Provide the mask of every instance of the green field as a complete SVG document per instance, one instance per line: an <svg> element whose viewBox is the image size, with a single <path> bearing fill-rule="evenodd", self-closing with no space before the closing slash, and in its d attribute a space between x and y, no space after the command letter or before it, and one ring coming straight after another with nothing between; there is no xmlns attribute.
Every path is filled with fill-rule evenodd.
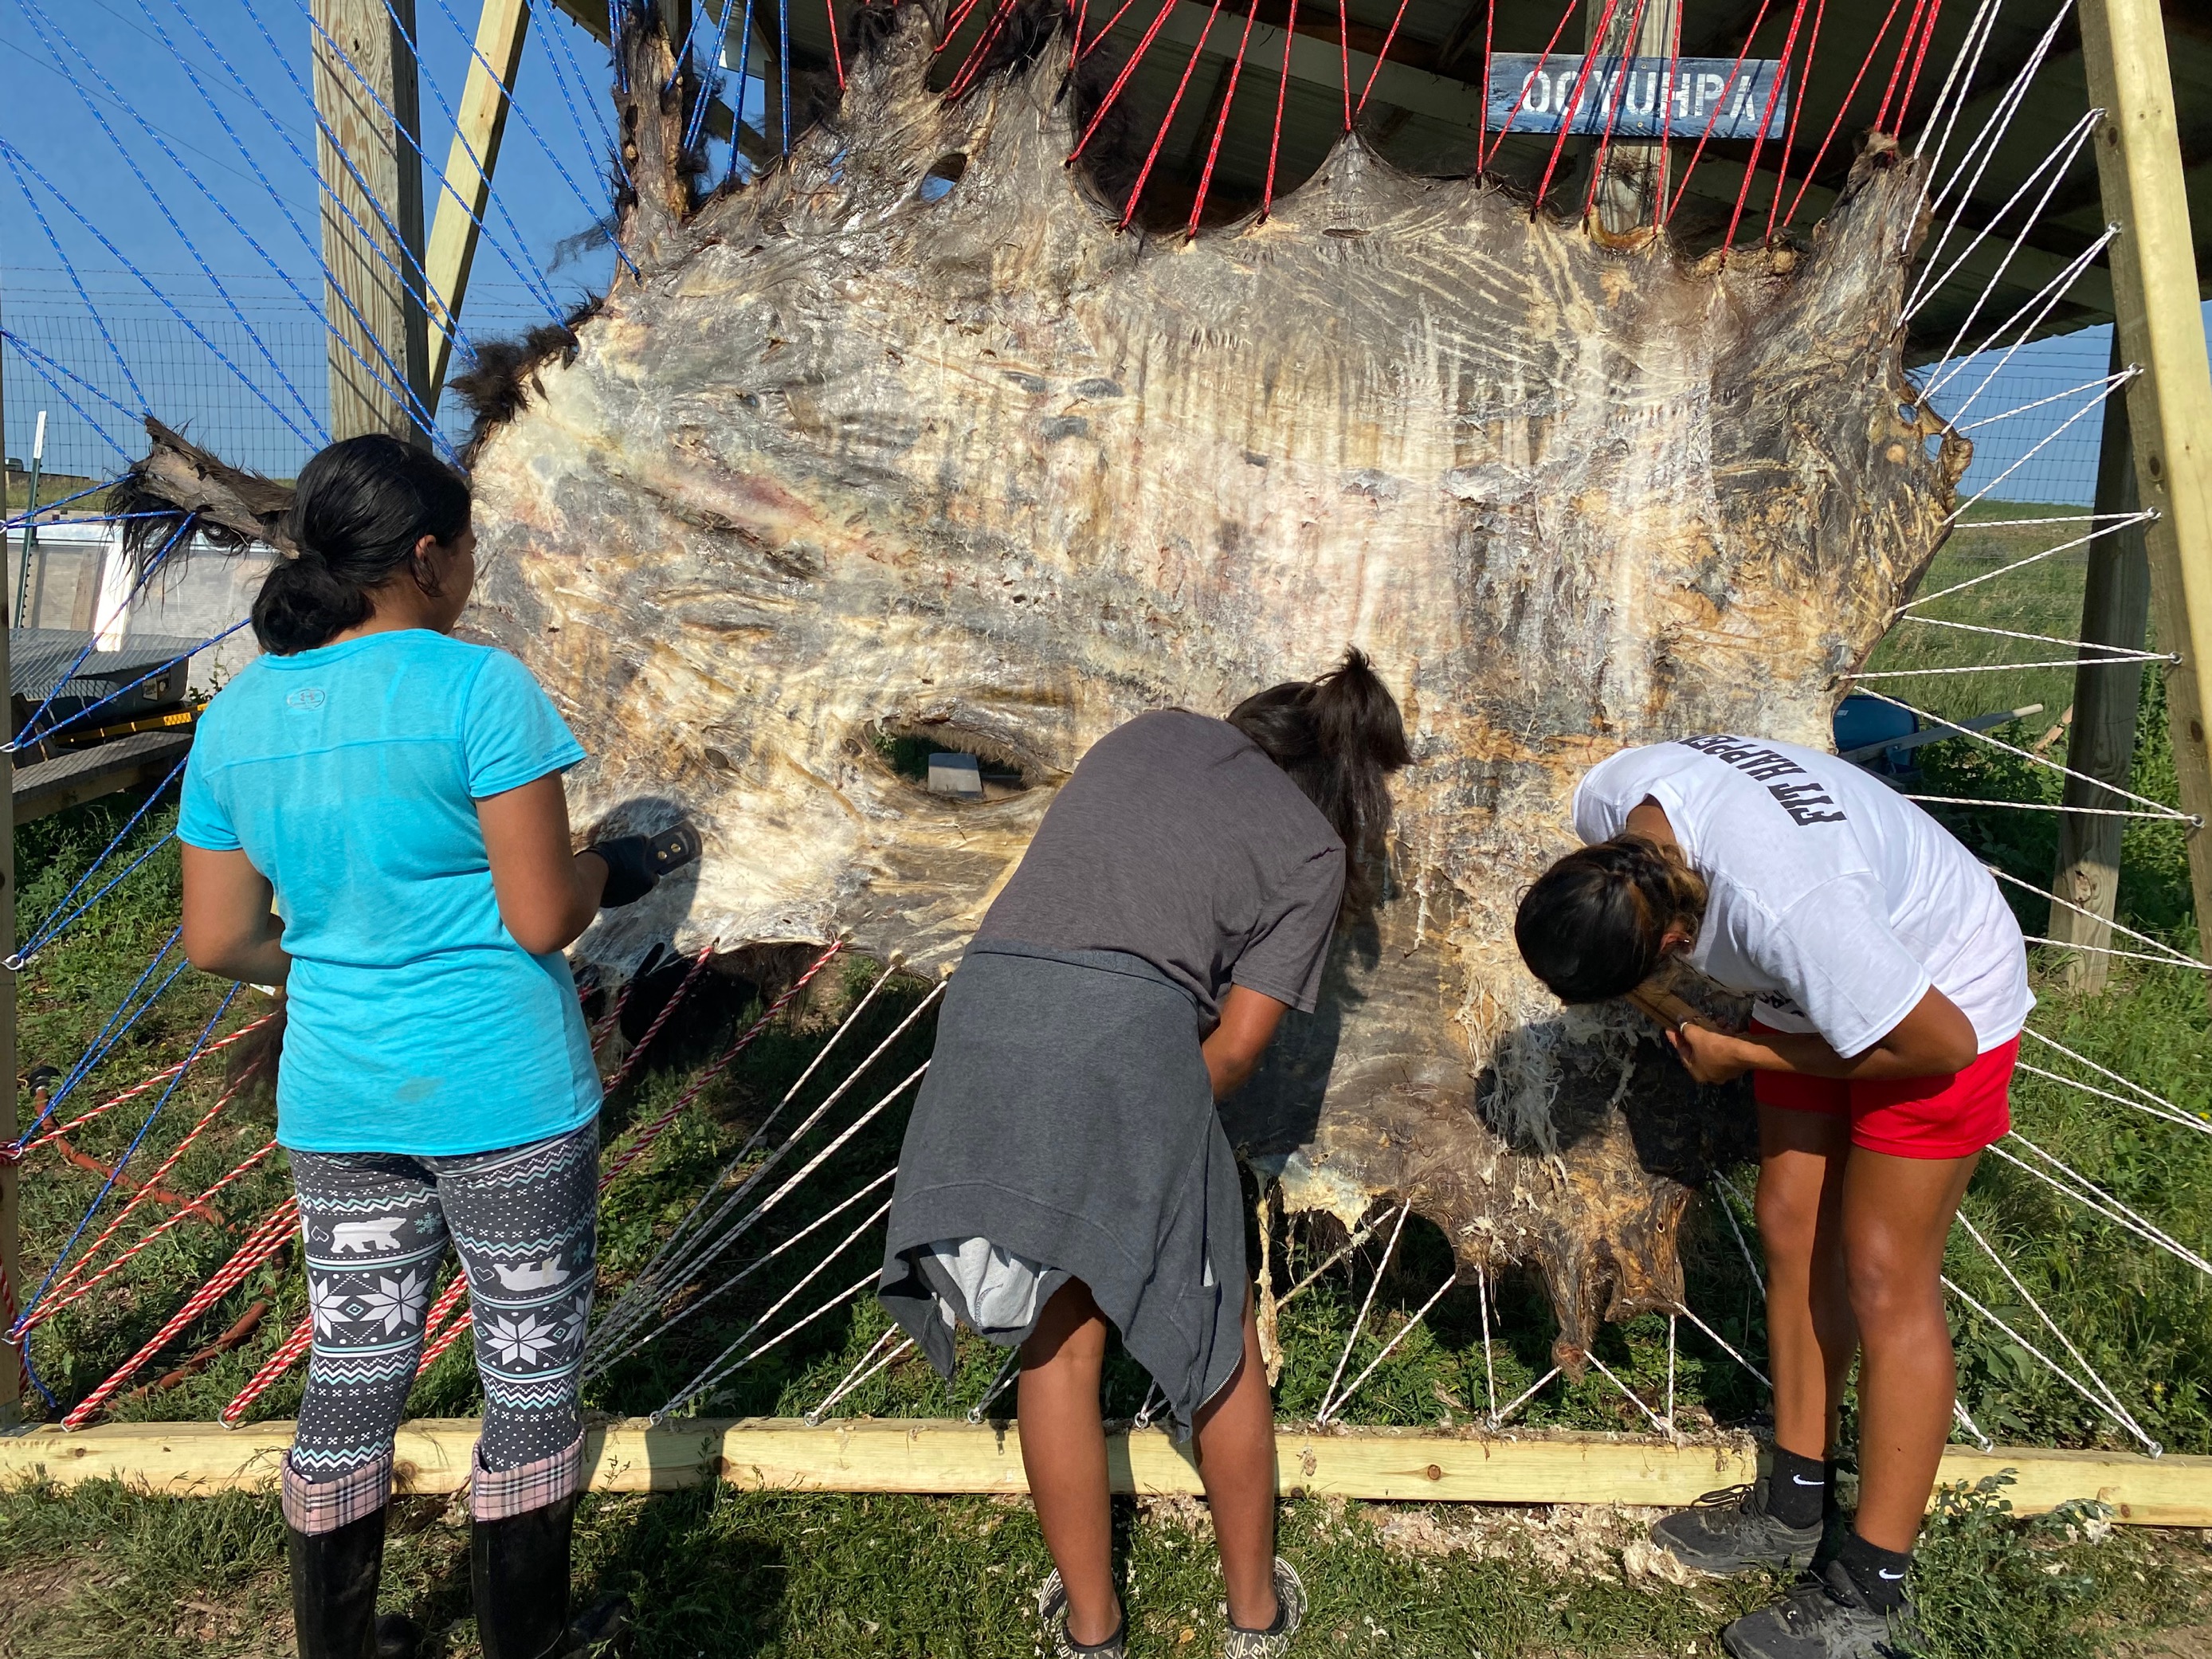
<svg viewBox="0 0 2212 1659"><path fill-rule="evenodd" d="M977 1500L811 1498L702 1492L589 1505L584 1574L638 1600L640 1655L1015 1655L1031 1651L1025 1600L1046 1564L1026 1506ZM1504 1514L1302 1503L1286 1507L1285 1539L1316 1595L1313 1650L1415 1654L1712 1654L1717 1626L1771 1584L1681 1586L1636 1571L1640 1517L1568 1511ZM0 1497L0 1653L286 1652L281 1524L267 1499L151 1500L109 1489ZM2195 1634L2130 1650L2131 1631L2212 1620L2211 1560L2195 1537L2111 1533L2086 1515L2021 1524L2002 1514L2001 1492L1954 1498L1932 1530L1921 1577L1936 1654L2199 1652ZM1966 1212L2149 1434L2171 1450L2212 1454L2212 1294L2197 1273L2012 1168L1992 1161L1978 1177ZM790 1083L874 972L855 960L820 982L611 1194L602 1231L603 1301L610 1301ZM120 860L149 859L22 975L21 1066L68 1068L174 926L178 877L164 805L125 838ZM286 1192L281 1160L270 1160L216 1200L222 1224L189 1221L33 1337L39 1376L66 1406L137 1348ZM2200 1252L2212 1249L2212 1138L2025 1075L2014 1097L2021 1130ZM2212 1048L2202 977L2127 962L2094 1002L2041 983L2043 1030L2195 1114L2212 1109ZM298 1320L305 1296L288 1254L210 1310L137 1380L184 1370L173 1385L117 1401L114 1418L209 1419ZM1966 1408L1999 1442L2127 1449L2134 1442L1996 1328L1964 1312L1955 1320ZM1202 1654L1218 1640L1218 1591L1192 1505L1126 1505L1122 1514L1139 1653ZM1353 1422L1468 1425L1488 1388L1474 1292L1455 1290L1390 1354L1346 1414ZM867 1300L813 1325L702 1402L710 1414L798 1414L813 1407L884 1329ZM818 1258L798 1251L714 1310L624 1360L592 1386L595 1408L628 1414L653 1409ZM24 1259L51 1261L140 1122L150 1095L83 1127L25 1162ZM466 1610L465 1528L452 1504L407 1501L386 1596L432 1624L443 1654L476 1651ZM748 986L711 979L607 1110L610 1136L655 1116L759 1006ZM1282 1412L1311 1416L1373 1274L1372 1244L1285 1310ZM187 970L62 1109L64 1119L182 1053L222 1005L223 988ZM48 915L133 805L111 800L30 825L19 836L19 929ZM2064 637L2078 625L2080 555L2063 556L1929 607L1934 614ZM1725 1218L1700 1201L1684 1231L1691 1305L1747 1352L1764 1345L1756 1292ZM2180 839L2168 824L2131 826L2121 919L2154 935L2193 945ZM840 1407L879 1417L960 1415L981 1398L999 1355L971 1342L950 1386L909 1355ZM1952 718L2042 701L2049 712L1998 736L2039 739L2071 695L2064 670L1934 677L1909 700ZM1675 1383L1682 1423L1757 1427L1762 1396L1746 1373L1685 1326ZM1929 793L2028 802L2056 799L2055 775L1974 744L1923 750ZM1410 1228L1351 1362L1364 1366L1447 1271L1444 1241L1424 1222ZM1548 1368L1552 1322L1532 1278L1499 1286L1494 1380L1504 1399ZM267 1091L248 1089L161 1181L175 1194L195 1194L270 1136ZM1940 808L1961 835L2023 878L2047 881L2053 843L2048 815L1995 808ZM894 1110L835 1156L771 1238L784 1237L890 1164L902 1126ZM1876 653L1875 668L2019 660L2063 651L1907 625ZM1536 1426L1641 1430L1638 1413L1595 1372L1540 1394L1521 1419ZM1598 1355L1648 1402L1664 1395L1667 1324L1656 1315L1605 1332ZM1939 558L1927 592L2033 551L2025 532L1969 529ZM169 1099L131 1168L150 1171L221 1092L220 1062ZM2019 1334L2046 1335L2019 1292L1963 1239L1952 1276ZM469 1414L477 1397L465 1343L427 1376L413 1404L424 1415ZM2173 799L2154 675L2135 787ZM1341 1239L1326 1226L1298 1224L1280 1242L1284 1273L1299 1275ZM921 988L898 986L864 1016L850 1054L887 1034ZM871 1073L885 1088L927 1053L925 1022ZM1109 1376L1109 1411L1136 1411L1146 1379L1124 1360ZM870 1234L798 1309L866 1269ZM191 1360L260 1304L265 1310L236 1347ZM258 1415L290 1415L297 1372L261 1401ZM246 990L216 1026L227 1030L264 1010ZM173 1208L157 1198L124 1230L126 1240ZM801 1154L850 1119L834 1115Z"/></svg>

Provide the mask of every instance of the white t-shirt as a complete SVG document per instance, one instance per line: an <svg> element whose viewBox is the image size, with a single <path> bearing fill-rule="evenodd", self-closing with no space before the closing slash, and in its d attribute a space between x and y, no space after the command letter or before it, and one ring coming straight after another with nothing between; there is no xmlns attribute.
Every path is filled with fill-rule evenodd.
<svg viewBox="0 0 2212 1659"><path fill-rule="evenodd" d="M1834 757L1790 744L1717 733L1626 750L1593 767L1578 786L1572 805L1576 832L1589 845L1623 833L1630 812L1649 797L1663 809L1689 866L1707 881L1711 900L1688 963L1724 988L1755 996L1759 1022L1780 1031L1816 1031L1845 1058L1858 1054L1894 1029L1932 985L1962 1010L1985 1053L2018 1035L2032 1006L2022 935L1991 874L1926 812L1861 769Z"/></svg>

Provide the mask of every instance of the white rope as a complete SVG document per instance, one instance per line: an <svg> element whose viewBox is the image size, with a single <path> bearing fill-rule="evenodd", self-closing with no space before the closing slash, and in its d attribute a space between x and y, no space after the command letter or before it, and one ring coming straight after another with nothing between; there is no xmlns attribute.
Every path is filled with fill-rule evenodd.
<svg viewBox="0 0 2212 1659"><path fill-rule="evenodd" d="M2152 1103L2172 1111L2180 1112L2186 1109L2106 1066L2074 1050L2033 1027L2024 1027L2021 1035L2029 1036Z"/></svg>
<svg viewBox="0 0 2212 1659"><path fill-rule="evenodd" d="M1941 389L1995 348L1996 342L2017 329L2018 337L1951 416L1955 420L1973 404L2032 337L2036 328L2120 232L2118 224L2109 224L2099 238L2066 264L2045 286L2031 297L1975 351L1959 357L1920 396L1920 402L1926 406Z"/></svg>
<svg viewBox="0 0 2212 1659"><path fill-rule="evenodd" d="M1936 252L1931 252L1903 314L1908 323L1954 276L2046 172L2052 173L2033 210L2029 212L2020 232L1963 321L1942 357L1953 356L2048 205L2051 195L2105 112L2098 108L2087 112L2020 185L1940 277L1934 276ZM1961 215L1971 204L1971 192L1960 204Z"/></svg>
<svg viewBox="0 0 2212 1659"><path fill-rule="evenodd" d="M1360 1374L1331 1403L1327 1397L1316 1420L1317 1425L1326 1424L1333 1415L1342 1408L1408 1334L1425 1319L1426 1316L1458 1280L1455 1270L1389 1340Z"/></svg>
<svg viewBox="0 0 2212 1659"><path fill-rule="evenodd" d="M1671 1425L1664 1421L1656 1413L1593 1352L1585 1351L1584 1357L1627 1399L1637 1407L1660 1432L1672 1437L1673 1432Z"/></svg>
<svg viewBox="0 0 2212 1659"><path fill-rule="evenodd" d="M696 1380L652 1415L651 1422L657 1425L720 1382L811 1323L878 1281L880 1268L873 1268L791 1326L735 1361L724 1364L728 1357L835 1258L829 1257L720 1354Z"/></svg>
<svg viewBox="0 0 2212 1659"><path fill-rule="evenodd" d="M1995 17L2002 0L1983 0L1955 55L1912 155L1917 161L1926 152L1928 140L1965 70L1965 84L1970 88L1975 72L1978 70L1981 52L1994 28ZM1931 179L1938 167L1965 100L1962 94L1959 107L1953 108L1934 156L1929 159L1926 173Z"/></svg>
<svg viewBox="0 0 2212 1659"><path fill-rule="evenodd" d="M1487 1291L1487 1274L1486 1267L1478 1267L1478 1289L1486 1376L1489 1422L1494 1427L1498 1423L1498 1417L1495 1370L1492 1353L1492 1340Z"/></svg>
<svg viewBox="0 0 2212 1659"><path fill-rule="evenodd" d="M1917 597L1893 611L1893 620L1917 608L2082 546L2102 537L2157 519L2156 510L2145 510L2093 528L2083 535L2035 554L1930 593ZM2014 665L2018 666L2075 666L2075 661L2045 665Z"/></svg>
<svg viewBox="0 0 2212 1659"><path fill-rule="evenodd" d="M2071 0L2062 0L2040 40L2019 70L1948 178L1928 203L1928 213L1934 217L1979 155L1972 179L1965 184L1942 236L1929 252L1925 263L1932 264L1946 246L2024 102L2027 92L2048 54L2071 7ZM1960 92L1961 108L1971 89L1971 79ZM1932 178L1936 168L1931 163L1929 177Z"/></svg>
<svg viewBox="0 0 2212 1659"><path fill-rule="evenodd" d="M2212 1124L2175 1112L2170 1113L2134 1099L2097 1088L2081 1080L2038 1066L2028 1061L2016 1061L2017 1070L2071 1087L2085 1094L2206 1133L2212 1133Z"/></svg>
<svg viewBox="0 0 2212 1659"><path fill-rule="evenodd" d="M2100 390L2116 390L2139 377L2142 371L2140 366L2132 364L2118 372L2022 404L2012 406L1994 415L1953 428L1959 433L1967 433L2012 418L2074 396ZM2133 522L2157 517L2154 509L2127 516Z"/></svg>
<svg viewBox="0 0 2212 1659"><path fill-rule="evenodd" d="M1955 1419L1984 1452L1994 1450L1994 1443L1979 1428L1954 1395L1953 1408Z"/></svg>
<svg viewBox="0 0 2212 1659"><path fill-rule="evenodd" d="M2113 1390L2047 1311L1962 1211L1954 1217L2025 1304L2057 1340L2103 1396L2112 1410L2136 1437L2153 1447L2152 1455L2160 1455L2160 1450L2143 1431Z"/></svg>
<svg viewBox="0 0 2212 1659"><path fill-rule="evenodd" d="M635 1328L623 1334L625 1340L617 1347L611 1339L603 1343L596 1332L587 1346L587 1356L581 1372L586 1380L603 1374L620 1360L642 1350L678 1324L739 1285L758 1270L788 1252L805 1238L831 1223L896 1176L896 1166L750 1262L711 1290L692 1300L663 1321L640 1334Z"/></svg>
<svg viewBox="0 0 2212 1659"><path fill-rule="evenodd" d="M2067 1178L2063 1182L2006 1151L2001 1145L1993 1145L1987 1150L2084 1206L2140 1237L2201 1273L2212 1276L2212 1265L2116 1198L2014 1130L2009 1132L2007 1138L2019 1142Z"/></svg>
<svg viewBox="0 0 2212 1659"><path fill-rule="evenodd" d="M1675 1413L1674 1405L1676 1374L1677 1316L1671 1311L1668 1315L1668 1358L1666 1395L1666 1419L1671 1433L1674 1425Z"/></svg>
<svg viewBox="0 0 2212 1659"><path fill-rule="evenodd" d="M812 1159L786 1179L784 1183L726 1232L711 1249L693 1258L684 1274L687 1279L704 1271L768 1213L927 1072L928 1062L925 1062L829 1143ZM712 1291L696 1297L631 1344L632 1348L641 1347L733 1286L753 1270L753 1264ZM881 1184L882 1176L868 1190Z"/></svg>
<svg viewBox="0 0 2212 1659"><path fill-rule="evenodd" d="M1143 1429L1150 1426L1158 1407L1166 1405L1165 1396L1155 1380L1151 1382L1146 1395L1139 1410L1132 1420L1133 1429Z"/></svg>
<svg viewBox="0 0 2212 1659"><path fill-rule="evenodd" d="M1344 1260L1372 1236L1385 1221L1400 1213L1404 1206L1388 1207L1374 1218L1364 1223L1349 1237L1346 1243L1299 1281L1276 1303L1279 1310L1308 1288L1331 1268Z"/></svg>
<svg viewBox="0 0 2212 1659"><path fill-rule="evenodd" d="M1561 1368L1555 1365L1513 1401L1501 1412L1494 1415L1492 1425L1493 1429L1500 1426L1531 1399L1551 1381L1561 1375Z"/></svg>
<svg viewBox="0 0 2212 1659"><path fill-rule="evenodd" d="M1376 1269L1376 1273L1326 1390L1316 1422L1325 1422L1336 1387L1342 1376L1373 1301L1389 1267L1410 1212L1410 1200L1401 1206L1397 1221Z"/></svg>
<svg viewBox="0 0 2212 1659"><path fill-rule="evenodd" d="M2145 962L2168 967L2180 965L2172 957L2151 955L2144 952L2057 939L2043 936L2023 935L2025 943L2057 947L2063 950L2091 953Z"/></svg>
<svg viewBox="0 0 2212 1659"><path fill-rule="evenodd" d="M2037 527L2063 524L2083 523L2092 524L2111 520L2133 520L2140 515L2137 512L2056 514L2008 520L1976 520L1961 528L1978 530L2017 527Z"/></svg>
<svg viewBox="0 0 2212 1659"><path fill-rule="evenodd" d="M2128 1417L2115 1413L2098 1395L1945 1274L1941 1281L1967 1306L2010 1339L2017 1346L2040 1362L2101 1413L2114 1420L2143 1443L2153 1457L2162 1455L2162 1448L2141 1431Z"/></svg>
<svg viewBox="0 0 2212 1659"><path fill-rule="evenodd" d="M1763 1274L1749 1248L1747 1239L1729 1203L1723 1199L1718 1204L1758 1287L1763 1298L1766 1287ZM1741 1194L1725 1176L1715 1171L1712 1178L1755 1218L1755 1210Z"/></svg>
<svg viewBox="0 0 2212 1659"><path fill-rule="evenodd" d="M945 990L942 981L887 1037L793 1129L790 1135L744 1177L724 1200L701 1221L717 1189L733 1174L797 1090L797 1084L734 1158L723 1166L654 1260L633 1284L608 1320L606 1340L645 1322L665 1304L670 1286L691 1276L721 1253L750 1223L747 1220L714 1243L714 1230L765 1178ZM896 1089L860 1121L864 1122L900 1091ZM850 1138L850 1129L831 1148ZM675 1247L678 1237L684 1238L680 1249ZM755 1219L768 1206L752 1212Z"/></svg>
<svg viewBox="0 0 2212 1659"><path fill-rule="evenodd" d="M2078 659L2059 660L1936 666L1899 670L1846 672L1841 678L1857 681L1892 679L1920 677L2072 669L2083 665ZM2170 655L2146 653L2139 659L2172 662L2179 659ZM2105 659L2098 659L2094 665L2106 665Z"/></svg>
<svg viewBox="0 0 2212 1659"><path fill-rule="evenodd" d="M846 1014L799 1076L742 1147L704 1188L699 1199L669 1233L602 1320L601 1333L611 1334L637 1323L660 1306L660 1298L647 1299L663 1280L675 1271L672 1260L682 1250L689 1249L692 1229L715 1192L744 1161L762 1136L811 1078L833 1049L898 970L904 958L896 953L878 979Z"/></svg>
<svg viewBox="0 0 2212 1659"><path fill-rule="evenodd" d="M900 1328L894 1324L884 1331L817 1406L803 1416L808 1426L817 1426L832 1407L913 1346L912 1339L902 1337ZM896 1346L879 1361L871 1365L879 1351L894 1337L902 1337Z"/></svg>
<svg viewBox="0 0 2212 1659"><path fill-rule="evenodd" d="M1685 1304L1679 1309L1682 1316L1686 1318L1741 1366L1771 1391L1772 1385L1767 1376Z"/></svg>
<svg viewBox="0 0 2212 1659"><path fill-rule="evenodd" d="M967 1414L968 1421L972 1425L981 1421L989 1405L1005 1390L1019 1363L1020 1354L1018 1346L1011 1350L976 1405Z"/></svg>
<svg viewBox="0 0 2212 1659"><path fill-rule="evenodd" d="M2099 411L2113 390L2109 386L2051 430L1972 497L1942 520L1945 525L1955 524L1959 514L1987 497L2044 450L2065 434L2071 428L2091 414Z"/></svg>
<svg viewBox="0 0 2212 1659"><path fill-rule="evenodd" d="M2039 896L2074 913L2084 916L2127 937L2167 952L2166 965L2181 965L2212 973L2212 966L2167 945L2153 937L2136 931L2047 890L2039 888L1994 866L1985 866L1999 880ZM2047 1043L2052 1041L2039 1032L2026 1032ZM2067 945L2073 949L2093 949L2100 948L2083 945ZM2145 957L2148 960L2160 960L2154 957ZM2084 1060L2083 1064L2094 1064Z"/></svg>
<svg viewBox="0 0 2212 1659"><path fill-rule="evenodd" d="M696 1272L705 1261L720 1254L734 1235L725 1235L719 1243L708 1243L726 1217L749 1196L796 1146L942 995L946 981L940 981L860 1064L810 1112L781 1143L746 1175L692 1230L691 1237L661 1275L678 1280ZM744 1158L758 1145L776 1116L796 1091L796 1086L709 1184L691 1213L696 1218L706 1209L717 1188L741 1165Z"/></svg>
<svg viewBox="0 0 2212 1659"><path fill-rule="evenodd" d="M1875 690L1862 694L1887 703L1937 726L1972 738L2066 777L2075 778L2152 810L2146 813L2118 815L2153 817L2197 825L2200 820L2149 798L2078 772L2063 764L1982 732L1961 726ZM2113 809L2045 807L2039 803L1960 801L1953 804L1979 805L2010 805L2039 810L2059 810L2111 815ZM1907 796L1915 799L1943 799L1947 798Z"/></svg>
<svg viewBox="0 0 2212 1659"><path fill-rule="evenodd" d="M2148 662L2173 660L2169 655L2100 644L2097 642L2019 631L1911 613L1895 616L1894 621L2009 639L2063 647L2085 652L2106 652L2106 655L2075 659L2075 666L2083 660L2094 666L2135 661Z"/></svg>
<svg viewBox="0 0 2212 1659"><path fill-rule="evenodd" d="M2046 811L2063 815L2112 817L2160 821L2179 821L2196 824L2197 820L2170 810L2154 811L2125 809L2090 807L2066 804L1905 793L1900 798L1919 803L2033 811Z"/></svg>

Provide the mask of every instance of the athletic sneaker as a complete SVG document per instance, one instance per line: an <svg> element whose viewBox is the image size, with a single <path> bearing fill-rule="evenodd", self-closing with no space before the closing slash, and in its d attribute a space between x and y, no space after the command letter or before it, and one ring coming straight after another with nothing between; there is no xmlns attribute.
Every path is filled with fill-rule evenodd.
<svg viewBox="0 0 2212 1659"><path fill-rule="evenodd" d="M1125 1659L1127 1627L1126 1613L1114 1634L1102 1644L1086 1646L1074 1643L1066 1628L1066 1598L1060 1571L1055 1567L1043 1582L1037 1594L1038 1617L1043 1627L1036 1653L1044 1659Z"/></svg>
<svg viewBox="0 0 2212 1659"><path fill-rule="evenodd" d="M1822 1540L1824 1528L1820 1520L1803 1528L1790 1527L1768 1512L1769 1476L1761 1475L1754 1485L1733 1486L1703 1495L1692 1507L1664 1517L1651 1528L1652 1540L1691 1567L1717 1576L1734 1575L1755 1567L1804 1567L1810 1564Z"/></svg>
<svg viewBox="0 0 2212 1659"><path fill-rule="evenodd" d="M1306 1609L1306 1597L1301 1579L1291 1564L1277 1557L1273 1567L1273 1585L1279 1600L1279 1610L1273 1623L1265 1631L1243 1630L1231 1624L1224 1651L1224 1659L1281 1659L1301 1626Z"/></svg>
<svg viewBox="0 0 2212 1659"><path fill-rule="evenodd" d="M1721 1632L1722 1645L1734 1659L1911 1659L1917 1633L1911 1601L1896 1613L1886 1614L1870 1607L1844 1565L1832 1559L1817 1573L1807 1571L1778 1603L1737 1620Z"/></svg>

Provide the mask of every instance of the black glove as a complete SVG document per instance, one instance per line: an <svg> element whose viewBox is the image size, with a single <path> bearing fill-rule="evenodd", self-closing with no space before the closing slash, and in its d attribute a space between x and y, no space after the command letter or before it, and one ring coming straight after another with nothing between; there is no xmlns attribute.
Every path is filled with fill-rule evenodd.
<svg viewBox="0 0 2212 1659"><path fill-rule="evenodd" d="M687 820L651 836L633 835L594 842L584 850L598 855L607 865L608 873L600 903L603 909L631 904L652 891L661 877L698 859L701 850L700 837Z"/></svg>

